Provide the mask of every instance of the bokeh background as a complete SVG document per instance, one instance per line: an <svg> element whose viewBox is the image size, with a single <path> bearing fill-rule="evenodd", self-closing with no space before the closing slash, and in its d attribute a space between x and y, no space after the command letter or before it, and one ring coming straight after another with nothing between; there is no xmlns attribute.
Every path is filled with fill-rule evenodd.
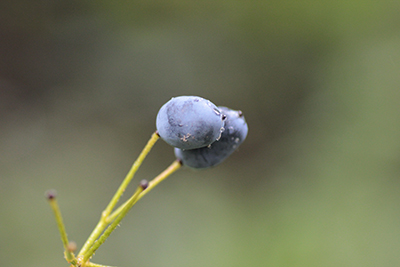
<svg viewBox="0 0 400 267"><path fill-rule="evenodd" d="M200 171L181 169L139 202L93 258L93 262L118 266L308 266L400 266L400 29L400 1L178 1L7 1L0 3L0 259L2 266L68 266L63 257L62 246L52 212L44 197L46 189L56 188L69 237L80 248L97 222L104 208L155 128L155 118L159 108L174 95L200 95L217 104L242 110L249 125L249 135L238 151L222 164L212 169ZM124 197L128 197L141 179L152 179L175 159L171 147L160 140L145 161Z"/></svg>

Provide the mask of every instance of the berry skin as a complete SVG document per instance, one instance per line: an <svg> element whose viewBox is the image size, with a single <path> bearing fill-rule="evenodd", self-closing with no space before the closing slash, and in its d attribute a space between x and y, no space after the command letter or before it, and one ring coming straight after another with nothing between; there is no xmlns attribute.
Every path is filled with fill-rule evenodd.
<svg viewBox="0 0 400 267"><path fill-rule="evenodd" d="M225 116L226 114L225 129L221 134L221 138L210 145L211 146L190 150L183 150L176 147L174 151L177 158L182 161L183 165L193 168L199 169L211 167L219 164L235 151L238 147L246 138L248 131L248 127L244 117L241 111L232 110L226 107L218 107Z"/></svg>
<svg viewBox="0 0 400 267"><path fill-rule="evenodd" d="M208 146L219 138L224 125L224 117L216 106L208 100L197 96L178 96L180 97L175 97L162 106L157 115L156 124L158 133L163 140L172 146L187 150Z"/></svg>

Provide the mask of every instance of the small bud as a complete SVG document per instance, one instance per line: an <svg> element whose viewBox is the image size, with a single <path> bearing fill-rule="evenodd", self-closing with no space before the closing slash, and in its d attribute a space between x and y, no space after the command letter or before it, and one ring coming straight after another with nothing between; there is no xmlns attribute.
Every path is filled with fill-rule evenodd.
<svg viewBox="0 0 400 267"><path fill-rule="evenodd" d="M73 241L69 242L69 243L67 247L68 251L72 252L76 251L77 247L77 244Z"/></svg>
<svg viewBox="0 0 400 267"><path fill-rule="evenodd" d="M51 189L47 191L46 191L45 195L48 200L51 200L55 198L57 194L56 190L52 189Z"/></svg>
<svg viewBox="0 0 400 267"><path fill-rule="evenodd" d="M140 186L143 190L148 189L146 188L150 185L149 184L147 180L143 180L140 182Z"/></svg>

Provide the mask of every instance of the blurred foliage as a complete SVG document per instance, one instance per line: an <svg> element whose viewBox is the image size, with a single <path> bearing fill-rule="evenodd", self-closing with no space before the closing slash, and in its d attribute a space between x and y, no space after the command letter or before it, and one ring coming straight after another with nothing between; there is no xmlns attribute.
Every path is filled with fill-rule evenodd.
<svg viewBox="0 0 400 267"><path fill-rule="evenodd" d="M160 106L175 95L199 95L216 103L243 110L249 125L249 135L239 151L218 167L203 171L180 170L141 201L94 257L94 262L122 266L399 266L400 226L399 192L400 132L400 54L399 19L400 3L395 1L221 1L26 1L3 1L0 5L0 136L0 258L3 265L66 266L55 222L42 194L49 188L57 189L69 237L81 246L95 225L103 209L155 128L155 116ZM172 149L160 140L137 174L137 181L154 177L174 160Z"/></svg>

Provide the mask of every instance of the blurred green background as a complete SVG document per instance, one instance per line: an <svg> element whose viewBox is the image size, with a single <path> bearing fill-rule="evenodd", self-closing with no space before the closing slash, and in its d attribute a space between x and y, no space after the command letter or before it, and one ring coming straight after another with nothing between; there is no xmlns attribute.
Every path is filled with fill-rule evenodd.
<svg viewBox="0 0 400 267"><path fill-rule="evenodd" d="M159 108L174 95L199 95L217 104L242 110L249 125L249 135L238 151L220 166L204 171L180 170L139 202L93 258L93 262L119 266L216 266L220 267L251 266L400 266L400 89L400 1L105 1L8 1L0 3L0 261L3 266L68 266L63 257L62 246L52 212L44 197L46 189L56 188L69 237L80 248L99 219L100 214L155 128L155 118ZM173 149L160 140L142 166L125 196L130 196L139 180L153 178L174 160Z"/></svg>

